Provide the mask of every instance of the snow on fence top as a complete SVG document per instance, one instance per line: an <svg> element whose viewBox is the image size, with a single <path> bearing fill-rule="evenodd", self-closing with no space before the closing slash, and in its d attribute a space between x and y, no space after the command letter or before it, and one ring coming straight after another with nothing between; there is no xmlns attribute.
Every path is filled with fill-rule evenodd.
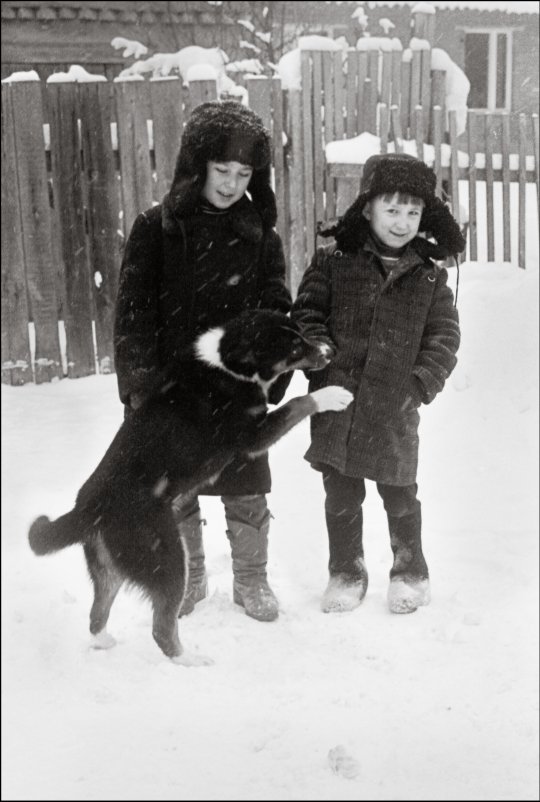
<svg viewBox="0 0 540 802"><path fill-rule="evenodd" d="M369 0L365 5L371 9L378 7L410 6L414 12L418 13L419 9L422 13L432 13L436 10L466 9L486 11L500 11L510 13L539 14L539 3L535 0L508 0L505 2L486 2L486 0L434 0L430 3L418 3L413 0ZM427 11L419 6L431 7L434 11Z"/></svg>
<svg viewBox="0 0 540 802"><path fill-rule="evenodd" d="M349 139L337 140L327 143L325 150L327 163L364 165L369 157L381 153L381 138L368 132L364 132L357 136ZM423 161L432 167L435 162L435 149L433 145L423 144ZM403 151L415 157L419 157L416 140L400 140ZM449 167L451 163L451 148L450 144L442 143L441 148L441 167ZM458 151L458 166L462 168L469 168L469 154L463 151ZM492 153L492 165L494 170L501 170L503 157L501 153ZM475 165L477 169L484 169L486 165L485 153L477 152L475 156ZM509 170L519 170L519 154L509 154ZM531 171L535 170L534 156L526 156L526 170ZM389 142L387 148L389 152L395 152L395 142Z"/></svg>

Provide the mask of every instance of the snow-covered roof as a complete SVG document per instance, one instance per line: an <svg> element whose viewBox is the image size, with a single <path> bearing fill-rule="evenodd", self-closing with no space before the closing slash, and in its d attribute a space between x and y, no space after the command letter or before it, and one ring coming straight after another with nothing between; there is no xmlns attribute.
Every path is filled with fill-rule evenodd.
<svg viewBox="0 0 540 802"><path fill-rule="evenodd" d="M534 14L538 14L540 3L536 0L515 0L488 2L485 0L430 0L429 4L437 9L466 9L486 11L501 11L511 13ZM383 7L406 6L414 7L418 4L417 0L369 0L366 4L367 8Z"/></svg>

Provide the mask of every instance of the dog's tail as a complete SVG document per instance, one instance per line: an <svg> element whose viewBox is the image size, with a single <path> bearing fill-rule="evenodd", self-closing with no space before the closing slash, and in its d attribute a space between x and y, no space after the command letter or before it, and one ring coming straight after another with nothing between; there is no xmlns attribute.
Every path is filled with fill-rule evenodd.
<svg viewBox="0 0 540 802"><path fill-rule="evenodd" d="M83 526L75 509L52 522L47 516L39 516L30 527L28 536L31 549L38 555L43 555L57 551L69 546L83 541L84 533Z"/></svg>

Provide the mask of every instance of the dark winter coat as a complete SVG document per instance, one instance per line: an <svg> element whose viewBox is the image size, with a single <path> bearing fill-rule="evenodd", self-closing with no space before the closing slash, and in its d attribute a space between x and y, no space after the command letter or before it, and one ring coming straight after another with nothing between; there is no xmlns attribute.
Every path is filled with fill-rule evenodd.
<svg viewBox="0 0 540 802"><path fill-rule="evenodd" d="M259 214L249 199L245 196L225 214L212 214L198 206L189 217L177 218L166 202L141 214L135 220L126 246L121 269L115 321L115 356L120 398L128 406L133 395L143 399L157 373L178 356L184 346L206 328L217 325L249 308L262 308L289 312L292 300L285 283L285 265L281 240L273 228L264 228ZM265 456L242 464L232 463L208 491L211 495L267 493L271 485L268 460ZM269 400L276 404L285 391L290 374L281 383Z"/></svg>
<svg viewBox="0 0 540 802"><path fill-rule="evenodd" d="M367 478L385 484L399 486L415 483L417 475L419 406L431 402L444 385L455 365L460 336L457 311L454 306L452 292L447 285L447 271L433 263L425 254L427 241L417 238L410 244L390 274L386 276L373 241L368 236L356 251L345 253L332 244L318 250L300 285L292 316L306 327L305 333L333 345L336 350L335 358L324 370L310 373L310 390L333 384L342 385L354 393L354 401L344 412L324 412L312 418L312 443L305 457L318 470L329 464L348 476Z"/></svg>

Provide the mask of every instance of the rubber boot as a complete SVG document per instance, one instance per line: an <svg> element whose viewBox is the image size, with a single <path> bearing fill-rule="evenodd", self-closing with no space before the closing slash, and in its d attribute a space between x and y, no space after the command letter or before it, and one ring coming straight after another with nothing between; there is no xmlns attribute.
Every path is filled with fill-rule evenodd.
<svg viewBox="0 0 540 802"><path fill-rule="evenodd" d="M266 571L268 548L268 538L270 514L268 510L261 526L257 528L249 524L227 518L228 529L227 534L231 547L233 574L233 602L243 606L247 615L259 621L274 621L279 615L279 605L277 599L268 583Z"/></svg>
<svg viewBox="0 0 540 802"><path fill-rule="evenodd" d="M178 618L187 615L193 611L195 604L204 599L208 593L208 587L202 536L202 527L203 521L200 517L200 509L187 517L177 520L177 527L188 554L188 573L186 591L179 611Z"/></svg>
<svg viewBox="0 0 540 802"><path fill-rule="evenodd" d="M368 574L364 560L363 543L363 517L361 507L358 512L352 513L335 514L326 510L326 521L329 539L330 558L329 563L329 581L321 601L321 608L324 613L346 612L351 611L359 606L366 594L368 586Z"/></svg>
<svg viewBox="0 0 540 802"><path fill-rule="evenodd" d="M391 612L400 614L414 612L420 606L429 604L430 600L429 571L422 551L421 540L421 510L419 504L417 509L414 513L401 517L388 516L391 543L391 547L394 555L394 562L390 574L390 583L388 591L388 605Z"/></svg>

